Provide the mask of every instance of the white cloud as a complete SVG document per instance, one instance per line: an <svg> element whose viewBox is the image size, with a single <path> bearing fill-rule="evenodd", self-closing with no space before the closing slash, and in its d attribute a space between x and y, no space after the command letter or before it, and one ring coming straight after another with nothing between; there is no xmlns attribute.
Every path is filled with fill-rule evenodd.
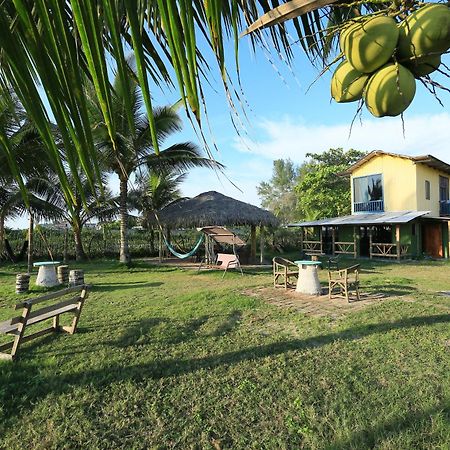
<svg viewBox="0 0 450 450"><path fill-rule="evenodd" d="M333 125L308 124L304 119L296 120L288 115L277 121L261 119L260 123L255 125L255 129L260 135L258 142L247 141L243 143L239 140L235 140L234 146L238 151L254 155L259 155L270 160L282 158L289 158L298 163L302 162L308 152L319 153L331 148L342 147L346 149L351 148L368 151L377 149L392 152L412 155L425 154L430 154L444 160L450 161L449 153L450 141L450 114L446 113L415 116L405 118L405 132L403 136L402 122L400 118L390 118L363 120L362 125L359 121L354 124L350 137L350 126L349 122Z"/></svg>

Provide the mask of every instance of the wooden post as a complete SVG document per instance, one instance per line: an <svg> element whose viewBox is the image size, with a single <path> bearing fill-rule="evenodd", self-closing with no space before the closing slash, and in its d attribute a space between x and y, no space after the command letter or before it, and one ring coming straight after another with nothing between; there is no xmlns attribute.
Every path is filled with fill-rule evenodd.
<svg viewBox="0 0 450 450"><path fill-rule="evenodd" d="M159 261L161 264L162 260L162 232L163 231L159 230Z"/></svg>
<svg viewBox="0 0 450 450"><path fill-rule="evenodd" d="M335 256L335 243L336 241L335 230L336 232L335 227L332 227L332 256Z"/></svg>
<svg viewBox="0 0 450 450"><path fill-rule="evenodd" d="M28 246L27 259L28 273L31 274L33 266L33 240L34 220L34 216L32 211L30 208L29 213L29 218L28 239Z"/></svg>
<svg viewBox="0 0 450 450"><path fill-rule="evenodd" d="M260 264L262 265L264 261L264 228L261 224L260 226Z"/></svg>
<svg viewBox="0 0 450 450"><path fill-rule="evenodd" d="M303 245L304 235L304 231L303 227L300 227L300 251L302 255L303 253Z"/></svg>
<svg viewBox="0 0 450 450"><path fill-rule="evenodd" d="M358 256L358 250L357 245L358 247L357 236L357 228L355 225L353 228L354 234L353 232L354 242L354 258L356 259Z"/></svg>
<svg viewBox="0 0 450 450"><path fill-rule="evenodd" d="M321 255L323 252L323 233L322 226L319 226L319 234L320 246L320 250L319 248Z"/></svg>
<svg viewBox="0 0 450 450"><path fill-rule="evenodd" d="M373 227L369 227L368 231L369 233L369 256L371 260L372 258L372 252L373 234Z"/></svg>
<svg viewBox="0 0 450 450"><path fill-rule="evenodd" d="M449 258L450 260L450 221L447 222L448 232L447 236L448 240L448 251L447 258ZM417 249L417 245L416 243L416 247ZM417 234L417 231L416 232Z"/></svg>
<svg viewBox="0 0 450 450"><path fill-rule="evenodd" d="M396 231L395 229L396 235L396 244L397 260L400 261L401 257L400 238L400 224L396 224Z"/></svg>
<svg viewBox="0 0 450 450"><path fill-rule="evenodd" d="M255 225L251 225L251 244L250 259L253 264L256 260L256 227Z"/></svg>
<svg viewBox="0 0 450 450"><path fill-rule="evenodd" d="M66 224L65 226L64 239L63 258L63 262L66 263L68 262L68 225ZM104 227L102 224L102 230L104 236ZM104 241L105 243L105 239L103 239Z"/></svg>

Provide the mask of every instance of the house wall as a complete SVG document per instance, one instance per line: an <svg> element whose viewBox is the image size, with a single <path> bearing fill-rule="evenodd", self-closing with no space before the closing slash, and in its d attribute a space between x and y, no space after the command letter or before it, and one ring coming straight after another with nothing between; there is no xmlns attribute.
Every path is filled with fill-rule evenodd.
<svg viewBox="0 0 450 450"><path fill-rule="evenodd" d="M417 172L416 181L417 203L417 210L422 211L431 211L431 215L438 217L439 215L439 176L449 177L449 175L436 169L434 169L423 164L416 164L416 174ZM425 199L425 180L430 181L430 200Z"/></svg>
<svg viewBox="0 0 450 450"><path fill-rule="evenodd" d="M404 158L387 155L377 155L362 166L354 170L351 176L352 214L353 212L353 178L381 173L383 186L384 208L385 212L396 211L417 210L417 198L415 194L417 185L416 178L416 164L412 161Z"/></svg>

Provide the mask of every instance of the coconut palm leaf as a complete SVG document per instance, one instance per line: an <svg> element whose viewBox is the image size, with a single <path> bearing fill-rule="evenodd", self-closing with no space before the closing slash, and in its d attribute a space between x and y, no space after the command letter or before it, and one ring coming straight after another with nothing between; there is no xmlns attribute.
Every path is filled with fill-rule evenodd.
<svg viewBox="0 0 450 450"><path fill-rule="evenodd" d="M226 66L225 40L234 39L236 59L238 52L238 34L262 14L281 6L278 0L191 0L94 0L87 2L80 0L14 0L0 4L0 86L11 85L37 129L46 148L53 170L58 174L66 197L75 195L64 166L69 166L79 190L81 182L76 172L80 165L91 185L101 177L98 157L89 121L89 108L87 94L84 88L86 78L92 82L94 94L111 149L118 147L116 125L114 121L114 102L110 66L117 72L123 85L130 76L139 82L148 119L148 131L154 153L159 153L158 127L152 103L151 90L157 85L170 87L175 79L183 102L198 124L202 122L202 84L206 81L212 65L207 56L203 42L207 43L214 56L230 101L236 96ZM277 51L289 62L293 55L291 41L297 39L311 56L319 54L323 18L313 12L308 12L303 17L292 19L295 38L290 38L284 25L269 29L269 40ZM20 184L20 174L7 143L7 135L0 133L0 140L11 171ZM49 118L50 114L55 118L66 152L64 160L54 139ZM128 91L124 98L124 117L130 128L132 123L133 91ZM250 38L252 45L266 45L266 37L253 32ZM125 56L131 52L136 59L136 75L132 74Z"/></svg>

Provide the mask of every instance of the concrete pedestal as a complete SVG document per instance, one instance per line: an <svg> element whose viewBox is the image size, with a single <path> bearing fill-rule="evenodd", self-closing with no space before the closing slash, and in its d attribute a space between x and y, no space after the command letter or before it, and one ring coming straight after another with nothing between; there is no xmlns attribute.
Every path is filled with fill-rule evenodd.
<svg viewBox="0 0 450 450"><path fill-rule="evenodd" d="M296 288L296 292L311 295L320 295L321 291L321 287L318 276L317 267L322 263L313 261L294 261L299 267L299 274Z"/></svg>
<svg viewBox="0 0 450 450"><path fill-rule="evenodd" d="M56 266L61 263L58 261L53 261L49 262L38 262L33 264L34 267L39 267L37 279L35 284L38 286L48 287L52 287L60 284L58 280L56 270Z"/></svg>

